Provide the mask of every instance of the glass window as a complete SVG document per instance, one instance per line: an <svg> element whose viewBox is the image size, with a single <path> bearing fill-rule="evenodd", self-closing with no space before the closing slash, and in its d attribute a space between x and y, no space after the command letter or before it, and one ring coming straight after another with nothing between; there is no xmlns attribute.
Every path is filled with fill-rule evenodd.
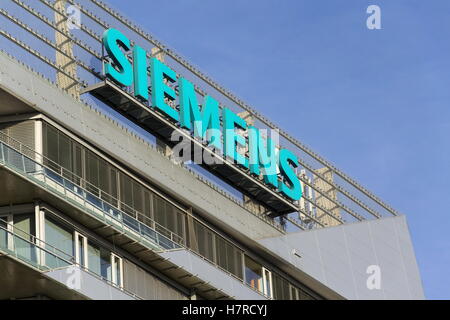
<svg viewBox="0 0 450 320"><path fill-rule="evenodd" d="M58 135L58 131L54 128L50 126L46 125L44 126L45 142L44 150L45 152L45 156L49 158L51 160L56 163L59 163ZM51 167L54 168L54 165Z"/></svg>
<svg viewBox="0 0 450 320"><path fill-rule="evenodd" d="M33 246L34 240L35 229L34 220L34 214L21 214L13 216L14 232L15 235L14 240L14 246L18 255L22 257L31 261L36 261L36 253L34 245Z"/></svg>
<svg viewBox="0 0 450 320"><path fill-rule="evenodd" d="M245 256L245 282L253 288L261 292L263 292L262 271L262 266L252 259L247 256Z"/></svg>
<svg viewBox="0 0 450 320"><path fill-rule="evenodd" d="M84 264L85 258L85 251L83 239L80 237L78 240L78 251L79 263L83 266L85 266L85 262Z"/></svg>
<svg viewBox="0 0 450 320"><path fill-rule="evenodd" d="M109 201L112 204L116 206L118 205L117 201L118 197L117 180L117 170L116 170L110 166L109 168L110 184L110 189L108 190L107 191L110 196L112 196L105 200Z"/></svg>
<svg viewBox="0 0 450 320"><path fill-rule="evenodd" d="M235 270L236 270L235 274L239 279L243 279L243 253L240 249L236 248L235 248L234 252L235 258Z"/></svg>
<svg viewBox="0 0 450 320"><path fill-rule="evenodd" d="M87 190L93 194L97 196L99 195L98 189L99 185L99 162L97 158L92 152L88 151L86 153L86 179L88 183L86 187Z"/></svg>
<svg viewBox="0 0 450 320"><path fill-rule="evenodd" d="M58 149L59 157L58 155L59 160L59 164L65 169L66 169L64 172L64 176L68 176L68 172L72 172L72 150L71 141L68 137L63 134L59 132L58 139L59 146Z"/></svg>
<svg viewBox="0 0 450 320"><path fill-rule="evenodd" d="M9 248L8 247L7 241L8 237L7 226L7 217L0 217L0 248L5 249Z"/></svg>
<svg viewBox="0 0 450 320"><path fill-rule="evenodd" d="M273 274L272 276L273 282L273 288L274 298L278 300L287 300L291 299L290 288L291 286L289 282L277 274Z"/></svg>
<svg viewBox="0 0 450 320"><path fill-rule="evenodd" d="M73 143L74 154L73 157L73 170L78 179L83 177L83 161L82 148L79 144ZM80 180L76 180L77 184L80 185Z"/></svg>
<svg viewBox="0 0 450 320"><path fill-rule="evenodd" d="M216 235L216 250L217 264L224 269L238 277L242 280L242 252L232 244L226 240L221 237Z"/></svg>
<svg viewBox="0 0 450 320"><path fill-rule="evenodd" d="M122 271L123 267L121 258L113 254L111 254L112 270L113 271L112 278L112 283L120 287L124 286L123 285L123 278Z"/></svg>
<svg viewBox="0 0 450 320"><path fill-rule="evenodd" d="M139 218L142 222L150 226L152 225L153 216L152 213L151 201L152 193L147 190L144 189L144 194L143 192L144 198L143 197L144 204L143 215L140 215Z"/></svg>
<svg viewBox="0 0 450 320"><path fill-rule="evenodd" d="M67 260L73 259L74 253L74 249L73 232L67 228L63 227L52 220L46 217L45 222L45 237L46 249L51 253L47 253L45 261L47 266L54 268L58 267L58 261L52 253L56 254Z"/></svg>
<svg viewBox="0 0 450 320"><path fill-rule="evenodd" d="M268 296L271 297L273 297L272 286L272 273L268 270L264 268L263 269L263 293Z"/></svg>
<svg viewBox="0 0 450 320"><path fill-rule="evenodd" d="M143 211L143 205L142 186L137 183L133 182L132 184L133 188L133 208L138 211L142 213Z"/></svg>
<svg viewBox="0 0 450 320"><path fill-rule="evenodd" d="M130 178L125 175L121 173L120 176L121 181L120 188L120 195L121 201L127 206L123 206L122 209L126 212L131 214L132 212L131 208L133 208L133 191L132 182Z"/></svg>
<svg viewBox="0 0 450 320"><path fill-rule="evenodd" d="M197 221L194 221L194 226L196 242L198 246L198 253L212 262L216 261L215 260L214 253L214 235L211 230L210 230L203 225Z"/></svg>
<svg viewBox="0 0 450 320"><path fill-rule="evenodd" d="M86 268L88 263L87 254L87 238L79 233L75 232L75 243L76 249L75 247L76 255L75 253L76 263L81 266Z"/></svg>
<svg viewBox="0 0 450 320"><path fill-rule="evenodd" d="M112 281L111 252L91 242L88 242L88 269L96 274L109 281Z"/></svg>
<svg viewBox="0 0 450 320"><path fill-rule="evenodd" d="M166 219L165 211L164 200L160 197L155 195L154 198L153 205L154 203L154 211L153 209L154 214L154 218L157 223L163 226L167 225L166 224L165 217Z"/></svg>

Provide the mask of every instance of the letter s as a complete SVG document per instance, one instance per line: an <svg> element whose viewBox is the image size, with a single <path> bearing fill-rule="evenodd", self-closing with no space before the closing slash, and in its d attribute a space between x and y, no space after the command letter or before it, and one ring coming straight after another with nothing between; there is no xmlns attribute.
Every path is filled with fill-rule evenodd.
<svg viewBox="0 0 450 320"><path fill-rule="evenodd" d="M298 167L298 160L296 156L290 151L286 149L282 149L279 153L279 157L280 169L282 176L286 182L282 181L279 182L279 191L288 197L295 201L299 200L302 196L302 192L300 182L293 169L294 168Z"/></svg>
<svg viewBox="0 0 450 320"><path fill-rule="evenodd" d="M103 37L103 44L107 52L113 63L105 64L105 73L108 78L118 84L124 86L130 86L133 81L133 71L132 66L130 62L125 55L120 49L121 47L126 51L130 50L131 45L129 39L119 31L115 29L109 29L104 32Z"/></svg>

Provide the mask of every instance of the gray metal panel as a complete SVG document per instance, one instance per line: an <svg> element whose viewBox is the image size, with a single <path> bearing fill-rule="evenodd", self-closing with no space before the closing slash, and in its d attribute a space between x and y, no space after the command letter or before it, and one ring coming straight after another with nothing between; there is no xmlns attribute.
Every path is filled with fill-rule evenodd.
<svg viewBox="0 0 450 320"><path fill-rule="evenodd" d="M208 282L214 287L228 295L233 297L238 300L246 299L247 300L263 300L267 298L248 287L238 280L225 272L212 265L198 256L191 252L186 250L178 250L160 253L161 256L168 259L173 263L181 267L185 270L206 282Z"/></svg>
<svg viewBox="0 0 450 320"><path fill-rule="evenodd" d="M424 295L421 280L407 226L405 216L398 216L316 230L293 233L280 237L261 239L260 243L308 275L319 281L347 299L424 299ZM372 265L380 266L381 275L381 288L370 290L367 286L367 280L369 276L366 269ZM301 258L293 254L293 250L300 254Z"/></svg>
<svg viewBox="0 0 450 320"><path fill-rule="evenodd" d="M47 272L46 275L51 278L67 286L68 283L73 283L68 279L75 274L80 274L80 287L72 289L91 299L96 300L136 300L135 298L115 287L85 271L75 266L69 267ZM73 271L75 268L77 271Z"/></svg>

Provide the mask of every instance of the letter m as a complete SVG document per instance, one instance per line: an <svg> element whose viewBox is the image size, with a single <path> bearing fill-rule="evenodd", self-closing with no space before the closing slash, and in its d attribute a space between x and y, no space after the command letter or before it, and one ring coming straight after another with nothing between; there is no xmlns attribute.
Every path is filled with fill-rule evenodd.
<svg viewBox="0 0 450 320"><path fill-rule="evenodd" d="M180 123L181 127L191 130L193 122L194 126L194 136L200 138L209 143L209 145L222 150L219 111L219 104L216 100L209 96L205 97L201 112L198 103L197 96L194 85L182 77L179 82L180 84L180 91L179 95L180 103Z"/></svg>

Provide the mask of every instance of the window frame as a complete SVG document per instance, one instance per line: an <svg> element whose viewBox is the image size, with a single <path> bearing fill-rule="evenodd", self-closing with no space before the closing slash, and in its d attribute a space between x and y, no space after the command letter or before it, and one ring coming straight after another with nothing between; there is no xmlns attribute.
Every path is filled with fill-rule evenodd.
<svg viewBox="0 0 450 320"><path fill-rule="evenodd" d="M123 289L123 259L117 255L115 253L111 252L111 281L113 285L121 289ZM117 274L117 270L118 272L120 274ZM117 263L119 264L117 267Z"/></svg>
<svg viewBox="0 0 450 320"><path fill-rule="evenodd" d="M271 271L263 266L262 267L262 273L263 289L263 293L267 296L271 298L273 298L273 290L272 273ZM269 285L269 288L267 288L267 285ZM267 278L268 276L268 280Z"/></svg>
<svg viewBox="0 0 450 320"><path fill-rule="evenodd" d="M10 214L0 214L0 218L6 218L6 221L4 220L6 223L7 237L6 242L7 240L7 249L13 251L14 249L14 231L13 218L14 214L12 213L8 213Z"/></svg>
<svg viewBox="0 0 450 320"><path fill-rule="evenodd" d="M85 269L89 270L88 259L88 238L77 231L74 231L74 236L75 256L75 263L82 268ZM80 252L80 241L81 239L83 254L83 261L81 261Z"/></svg>

